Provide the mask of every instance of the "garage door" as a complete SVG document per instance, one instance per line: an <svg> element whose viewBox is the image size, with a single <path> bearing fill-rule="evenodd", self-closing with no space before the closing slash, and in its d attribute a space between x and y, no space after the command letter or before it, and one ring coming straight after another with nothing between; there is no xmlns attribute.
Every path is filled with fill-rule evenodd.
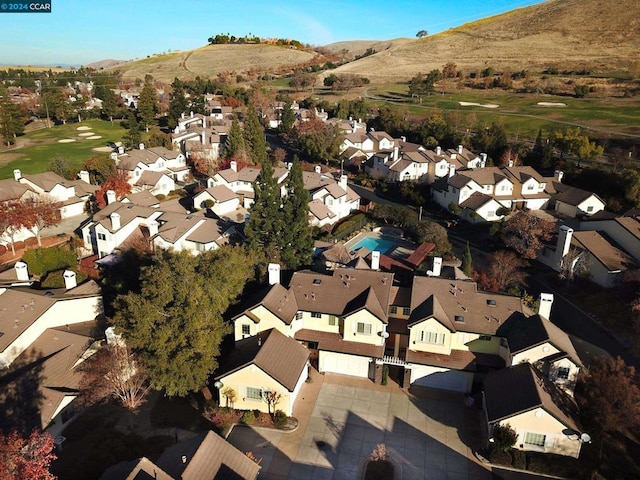
<svg viewBox="0 0 640 480"><path fill-rule="evenodd" d="M369 373L369 367L370 359L367 357L360 357L331 353L320 352L321 365L322 371L326 372L343 374L367 378Z"/></svg>
<svg viewBox="0 0 640 480"><path fill-rule="evenodd" d="M448 371L437 371L429 373L423 372L415 372L420 376L413 381L412 385L441 389L460 392L467 393L470 387L472 378L466 372Z"/></svg>

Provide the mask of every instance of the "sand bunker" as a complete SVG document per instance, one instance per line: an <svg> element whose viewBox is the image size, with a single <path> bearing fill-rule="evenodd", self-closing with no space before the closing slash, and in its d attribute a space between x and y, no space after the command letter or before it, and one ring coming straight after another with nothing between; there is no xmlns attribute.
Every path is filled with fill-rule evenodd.
<svg viewBox="0 0 640 480"><path fill-rule="evenodd" d="M65 138L67 139L62 139L58 140L58 143L71 143L76 141L75 139Z"/></svg>
<svg viewBox="0 0 640 480"><path fill-rule="evenodd" d="M79 133L78 135L82 137L86 137L91 136L94 134L90 132L86 132L84 133Z"/></svg>
<svg viewBox="0 0 640 480"><path fill-rule="evenodd" d="M89 140L93 140L102 138L102 136L98 135L93 135L86 138Z"/></svg>
<svg viewBox="0 0 640 480"><path fill-rule="evenodd" d="M500 105L494 104L483 104L472 102L464 102L460 101L459 104L462 106L477 106L485 108L498 108L499 106Z"/></svg>
<svg viewBox="0 0 640 480"><path fill-rule="evenodd" d="M92 149L93 151L100 152L111 152L112 150L112 148L107 146L103 146L101 147L96 147Z"/></svg>
<svg viewBox="0 0 640 480"><path fill-rule="evenodd" d="M560 102L538 102L537 105L540 106L559 107L566 107L567 105L566 103Z"/></svg>
<svg viewBox="0 0 640 480"><path fill-rule="evenodd" d="M77 130L81 131L86 130L91 130L92 128L93 127L85 126L79 126L81 127L77 127Z"/></svg>

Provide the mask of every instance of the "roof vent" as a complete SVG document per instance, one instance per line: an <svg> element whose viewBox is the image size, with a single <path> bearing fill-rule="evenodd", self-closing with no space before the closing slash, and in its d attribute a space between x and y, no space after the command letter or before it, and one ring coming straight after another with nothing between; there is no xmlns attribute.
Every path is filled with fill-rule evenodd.
<svg viewBox="0 0 640 480"><path fill-rule="evenodd" d="M314 286L315 285L317 285L321 284L321 279L317 278L316 277L313 281Z"/></svg>
<svg viewBox="0 0 640 480"><path fill-rule="evenodd" d="M464 316L459 315L455 315L454 319L456 323L457 322L464 322Z"/></svg>
<svg viewBox="0 0 640 480"><path fill-rule="evenodd" d="M496 306L497 304L495 299L487 299L486 303L487 303L488 306Z"/></svg>

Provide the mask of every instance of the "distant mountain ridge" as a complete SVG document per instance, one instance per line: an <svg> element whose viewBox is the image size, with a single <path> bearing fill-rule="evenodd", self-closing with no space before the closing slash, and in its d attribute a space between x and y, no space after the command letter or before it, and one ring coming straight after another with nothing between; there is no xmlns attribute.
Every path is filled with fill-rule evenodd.
<svg viewBox="0 0 640 480"><path fill-rule="evenodd" d="M98 61L87 64L84 66L87 68L95 69L96 70L105 69L125 62L122 60L109 59L105 59L105 60Z"/></svg>

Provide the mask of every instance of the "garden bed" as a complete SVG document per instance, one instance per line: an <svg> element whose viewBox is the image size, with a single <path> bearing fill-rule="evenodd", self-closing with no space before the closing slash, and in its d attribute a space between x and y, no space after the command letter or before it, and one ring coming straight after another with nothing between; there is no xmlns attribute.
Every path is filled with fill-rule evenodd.
<svg viewBox="0 0 640 480"><path fill-rule="evenodd" d="M267 413L256 410L238 410L226 407L208 407L203 415L207 420L211 422L219 433L224 436L228 433L232 426L238 424L269 428L276 428L284 430L292 430L298 427L298 421L293 417L283 417L279 421Z"/></svg>

